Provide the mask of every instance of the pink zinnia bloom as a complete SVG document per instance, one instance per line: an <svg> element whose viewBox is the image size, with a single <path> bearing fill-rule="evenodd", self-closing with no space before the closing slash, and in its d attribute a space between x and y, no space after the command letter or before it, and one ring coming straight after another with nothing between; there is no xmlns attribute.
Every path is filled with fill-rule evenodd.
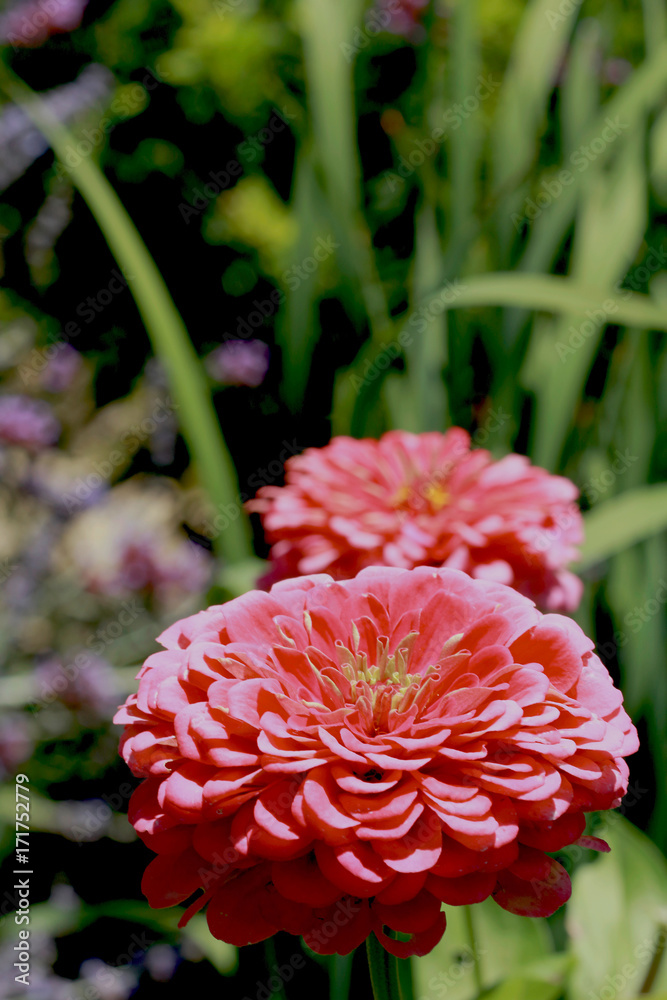
<svg viewBox="0 0 667 1000"><path fill-rule="evenodd" d="M540 614L529 600L506 586L447 569L374 567L343 583L322 575L281 582L268 593L255 591L174 624L159 639L167 649L150 656L141 671L138 695L132 695L114 720L126 726L120 749L135 774L146 779L133 794L129 818L142 839L158 854L144 874L143 889L153 907L167 907L205 890L187 909L182 922L208 902L208 926L215 937L239 946L263 940L281 929L304 936L307 945L320 953L349 953L372 932L399 957L431 951L446 927L440 904L461 905L493 897L502 908L523 915L548 915L567 900L571 889L567 873L549 854L581 838L587 811L617 807L627 787L628 769L623 757L637 750L637 736L608 673L580 628L566 617ZM407 943L388 937L385 927L414 936ZM586 846L607 846L587 837Z"/></svg>
<svg viewBox="0 0 667 1000"><path fill-rule="evenodd" d="M470 436L458 427L444 433L432 432L417 435L399 430L388 432L378 440L336 437L325 448L311 448L285 462L286 486L263 486L247 509L260 513L274 564L268 581L325 571L337 579L347 579L371 564L412 568L419 565L444 566L460 569L477 578L491 579L511 586L550 610L571 610L579 605L582 582L564 567L578 555L576 546L582 539L582 519L575 501L579 493L572 482L531 465L526 457L513 454L494 462L487 450L470 450Z"/></svg>

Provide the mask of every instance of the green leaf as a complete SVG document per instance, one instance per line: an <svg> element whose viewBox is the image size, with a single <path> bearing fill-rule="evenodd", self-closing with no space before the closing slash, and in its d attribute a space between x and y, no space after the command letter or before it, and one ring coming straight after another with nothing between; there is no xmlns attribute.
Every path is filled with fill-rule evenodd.
<svg viewBox="0 0 667 1000"><path fill-rule="evenodd" d="M667 529L667 484L656 484L627 492L600 504L584 515L585 537L578 569L586 569L616 554L633 545Z"/></svg>
<svg viewBox="0 0 667 1000"><path fill-rule="evenodd" d="M509 977L522 977L532 971L531 963L552 960L553 944L546 920L521 918L503 910L491 899L473 906L476 945L483 986L488 990ZM447 907L447 929L441 941L429 955L413 960L416 997L426 996L449 1000L473 1000L477 995L475 981L473 957L466 926L464 907ZM535 979L549 979L538 964Z"/></svg>
<svg viewBox="0 0 667 1000"><path fill-rule="evenodd" d="M558 983L549 983L527 978L510 978L494 989L483 994L481 1000L554 1000L562 994L562 985Z"/></svg>
<svg viewBox="0 0 667 1000"><path fill-rule="evenodd" d="M406 345L407 373L401 380L401 394L409 396L410 402L405 409L414 413L414 425L403 418L396 426L416 432L443 430L446 424L447 412L446 389L442 373L447 360L446 312L424 317L424 329ZM413 279L415 299L419 300L427 288L432 287L440 268L440 245L434 211L426 204L417 218L416 227L414 271Z"/></svg>
<svg viewBox="0 0 667 1000"><path fill-rule="evenodd" d="M613 318L614 324L667 331L667 309L650 297L625 290L618 296L608 287L590 287L568 277L507 272L499 272L466 278L458 284L455 296L445 299L446 285L425 298L424 305L439 299L447 302L446 309L491 306L518 307L531 310L558 313L577 313L600 308L607 299L614 302Z"/></svg>
<svg viewBox="0 0 667 1000"><path fill-rule="evenodd" d="M572 155L596 142L607 127L609 119L627 127L616 142L607 144L594 163L598 169L604 167L610 156L616 153L617 145L631 141L638 149L642 143L631 126L641 121L664 97L667 86L667 42L662 41L652 54L613 95L600 110L595 120L591 121L585 133L577 138L575 149L569 149L563 160L563 168L573 166ZM573 170L574 182L564 188L535 221L529 241L520 263L520 270L532 272L548 269L573 220L582 184L586 183L588 171ZM631 320L628 325L644 326Z"/></svg>
<svg viewBox="0 0 667 1000"><path fill-rule="evenodd" d="M310 371L312 355L320 333L319 318L316 306L317 282L312 274L308 280L300 281L295 288L284 287L285 303L284 309L277 316L277 336L283 350L283 376L281 388L282 397L293 412L297 414L302 406ZM299 237L293 251L294 261L300 262L313 252L317 237L322 231L322 193L318 186L311 156L302 148L298 157L293 188L293 210L299 225Z"/></svg>
<svg viewBox="0 0 667 1000"><path fill-rule="evenodd" d="M220 974L225 975L232 975L236 970L238 963L238 952L237 948L213 937L209 929L205 915L200 913L192 918L181 932L184 939L192 941Z"/></svg>
<svg viewBox="0 0 667 1000"><path fill-rule="evenodd" d="M574 3L566 7L558 0L533 0L526 9L513 50L509 66L504 78L493 131L494 141L494 181L496 189L506 189L512 192L499 205L498 216L502 242L506 244L513 235L511 215L519 209L523 201L524 189L520 186L538 151L539 135L546 122L548 100L558 68L563 60L578 8Z"/></svg>
<svg viewBox="0 0 667 1000"><path fill-rule="evenodd" d="M449 137L448 158L450 165L449 239L451 244L461 243L474 216L477 184L480 169L479 154L483 141L483 128L478 116L474 113L462 127L453 131ZM461 103L473 95L478 86L481 69L479 54L479 0L459 0L454 6L451 21L450 95L452 103ZM437 258L434 263L437 267L440 262Z"/></svg>
<svg viewBox="0 0 667 1000"><path fill-rule="evenodd" d="M566 925L577 961L572 974L568 994L569 1000L589 1000L590 995L601 996L605 988L620 1000L636 996L644 983L659 944L661 929L667 923L667 862L652 842L619 814L610 814L605 818L609 828L601 831L613 850L591 863L578 867L573 877L573 890L566 914ZM667 989L667 963L662 962L654 983L656 989Z"/></svg>
<svg viewBox="0 0 667 1000"><path fill-rule="evenodd" d="M628 260L640 246L646 226L646 183L640 144L628 144L621 151L610 169L604 172L592 165L582 192L581 206L572 253L571 279L585 286L595 283L601 287L614 288L626 274ZM556 471L594 359L606 325L617 320L616 302L623 293L600 297L596 307L580 312L563 315L555 325L553 335L552 362L542 375L534 420L532 457L535 462L551 470ZM557 365L553 363L556 344L570 347L573 343L578 346L567 354L561 346Z"/></svg>

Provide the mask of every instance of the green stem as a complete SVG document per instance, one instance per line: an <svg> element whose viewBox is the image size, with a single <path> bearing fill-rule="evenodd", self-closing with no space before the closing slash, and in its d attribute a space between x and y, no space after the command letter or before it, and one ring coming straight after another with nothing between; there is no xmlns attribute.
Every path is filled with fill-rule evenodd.
<svg viewBox="0 0 667 1000"><path fill-rule="evenodd" d="M330 969L330 981L329 992L330 1000L348 1000L351 981L352 969L352 965L354 957L354 952L344 956L336 955L331 956Z"/></svg>
<svg viewBox="0 0 667 1000"><path fill-rule="evenodd" d="M483 988L481 969L477 948L472 908L469 904L463 907L464 912L466 928L473 961L473 971L477 996L481 995Z"/></svg>
<svg viewBox="0 0 667 1000"><path fill-rule="evenodd" d="M370 934L366 941L368 962L374 1000L402 1000L399 982L398 960L388 952L380 943L374 934Z"/></svg>
<svg viewBox="0 0 667 1000"><path fill-rule="evenodd" d="M664 925L660 925L658 929L658 936L652 960L644 981L639 991L639 995L643 995L650 994L653 988L660 969L665 952L665 947L667 940L667 929Z"/></svg>
<svg viewBox="0 0 667 1000"><path fill-rule="evenodd" d="M114 256L125 274L155 351L163 362L180 412L179 421L198 472L214 506L223 512L230 506L237 512L239 490L235 469L221 431L201 364L183 322L159 271L117 194L91 156L80 158L77 166L68 168L72 180L89 206ZM50 111L43 101L12 72L0 58L0 88L28 117L44 135L63 164L76 141L71 133ZM220 553L228 563L239 563L252 558L249 524L241 511L230 531L219 533L216 543Z"/></svg>
<svg viewBox="0 0 667 1000"><path fill-rule="evenodd" d="M265 955L268 978L274 975L273 968L278 966L278 961L274 938L268 938L265 942ZM285 991L281 983L277 991L271 992L271 1000L287 1000Z"/></svg>

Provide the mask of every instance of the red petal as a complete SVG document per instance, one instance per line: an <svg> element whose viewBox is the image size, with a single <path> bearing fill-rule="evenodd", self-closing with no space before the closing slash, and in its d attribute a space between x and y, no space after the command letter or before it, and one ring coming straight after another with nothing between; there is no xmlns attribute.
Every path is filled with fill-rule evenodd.
<svg viewBox="0 0 667 1000"><path fill-rule="evenodd" d="M320 868L327 880L340 887L341 891L362 898L373 896L390 884L394 875L373 850L364 843L359 842L333 847L320 842L315 845L315 854Z"/></svg>
<svg viewBox="0 0 667 1000"><path fill-rule="evenodd" d="M455 878L441 878L435 875L429 875L426 882L426 889L435 896L437 900L450 905L467 905L483 901L492 893L496 885L497 877L495 873L486 873L478 872Z"/></svg>
<svg viewBox="0 0 667 1000"><path fill-rule="evenodd" d="M266 907L262 905L267 894L270 876L268 866L262 865L241 874L215 893L207 909L207 919L209 928L213 936L221 940L239 947L261 941L271 936L281 929L279 921L269 919L266 914Z"/></svg>
<svg viewBox="0 0 667 1000"><path fill-rule="evenodd" d="M438 943L446 930L446 913L440 912L433 924L423 932L415 934L410 941L405 942L390 938L384 932L378 920L374 922L373 931L380 942L387 951L399 958L408 958L414 955L420 957L429 953Z"/></svg>
<svg viewBox="0 0 667 1000"><path fill-rule="evenodd" d="M548 852L554 852L577 841L582 834L586 823L584 815L580 813L567 813L551 823L542 823L536 826L521 826L518 838L523 844Z"/></svg>
<svg viewBox="0 0 667 1000"><path fill-rule="evenodd" d="M496 890L492 896L502 908L518 915L537 917L548 917L569 899L571 892L570 878L564 868L555 859L551 859L550 871L545 879L522 880L508 871L500 873Z"/></svg>
<svg viewBox="0 0 667 1000"><path fill-rule="evenodd" d="M376 895L376 901L390 906L402 903L415 897L422 889L425 883L427 875L424 871L418 873L398 874L390 885Z"/></svg>
<svg viewBox="0 0 667 1000"><path fill-rule="evenodd" d="M151 861L144 873L142 880L142 890L152 908L165 908L182 902L194 893L202 884L201 870L205 867L200 856L190 847L181 854L159 855Z"/></svg>
<svg viewBox="0 0 667 1000"><path fill-rule="evenodd" d="M542 852L534 848L520 845L518 858L508 867L508 871L522 880L542 880L548 877L551 870L552 859Z"/></svg>
<svg viewBox="0 0 667 1000"><path fill-rule="evenodd" d="M313 921L309 929L303 935L306 945L318 954L326 955L335 954L346 955L353 951L366 940L371 931L371 916L367 901L346 896L330 907L316 911L313 915Z"/></svg>
<svg viewBox="0 0 667 1000"><path fill-rule="evenodd" d="M603 839L592 836L584 836L575 841L575 845L603 853L609 853L611 849L610 845Z"/></svg>
<svg viewBox="0 0 667 1000"><path fill-rule="evenodd" d="M423 890L417 896L410 900L395 906L391 906L381 903L376 900L371 904L371 912L381 923L396 931L403 933L416 934L421 933L430 928L437 919L441 909L439 901L428 892Z"/></svg>
<svg viewBox="0 0 667 1000"><path fill-rule="evenodd" d="M294 860L274 862L271 869L273 882L277 890L283 897L299 903L306 903L313 907L320 907L330 905L336 901L341 895L341 889L329 881L322 873L313 855L310 854Z"/></svg>

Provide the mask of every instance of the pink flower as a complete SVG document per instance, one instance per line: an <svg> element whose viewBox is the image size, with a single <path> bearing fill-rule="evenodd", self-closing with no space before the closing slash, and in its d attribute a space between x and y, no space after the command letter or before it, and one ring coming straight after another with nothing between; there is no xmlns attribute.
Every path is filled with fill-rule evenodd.
<svg viewBox="0 0 667 1000"><path fill-rule="evenodd" d="M34 453L54 444L60 435L60 426L49 405L43 401L20 395L0 397L0 444L19 445Z"/></svg>
<svg viewBox="0 0 667 1000"><path fill-rule="evenodd" d="M447 566L512 586L550 610L573 609L580 603L582 582L563 567L577 556L576 546L582 539L582 519L575 503L577 489L570 481L530 465L527 457L511 454L494 463L486 450L470 450L470 438L464 430L454 427L444 434L434 432L417 435L393 430L377 440L337 437L320 450L311 448L287 461L285 487L263 486L247 509L260 513L273 560L269 581L324 571L339 579L349 578L368 565L385 565L411 568L418 565Z"/></svg>
<svg viewBox="0 0 667 1000"><path fill-rule="evenodd" d="M303 936L310 948L322 953L348 953L372 932L395 955L426 954L446 928L440 904L461 905L492 897L505 909L524 915L547 915L565 902L571 892L567 873L549 854L581 838L585 812L616 807L627 787L628 769L623 758L637 749L637 735L622 706L622 698L583 632L569 618L543 614L513 589L448 569L375 567L341 583L320 575L278 583L269 593L256 591L175 624L160 637L165 649L149 657L141 671L139 688L114 719L126 726L120 749L135 774L146 779L134 793L129 816L139 835L157 854L144 875L143 889L153 907L168 907L204 891L188 908L181 923L208 902L208 924L213 935L237 946L258 941L282 929ZM386 928L414 935L408 943L389 938Z"/></svg>

